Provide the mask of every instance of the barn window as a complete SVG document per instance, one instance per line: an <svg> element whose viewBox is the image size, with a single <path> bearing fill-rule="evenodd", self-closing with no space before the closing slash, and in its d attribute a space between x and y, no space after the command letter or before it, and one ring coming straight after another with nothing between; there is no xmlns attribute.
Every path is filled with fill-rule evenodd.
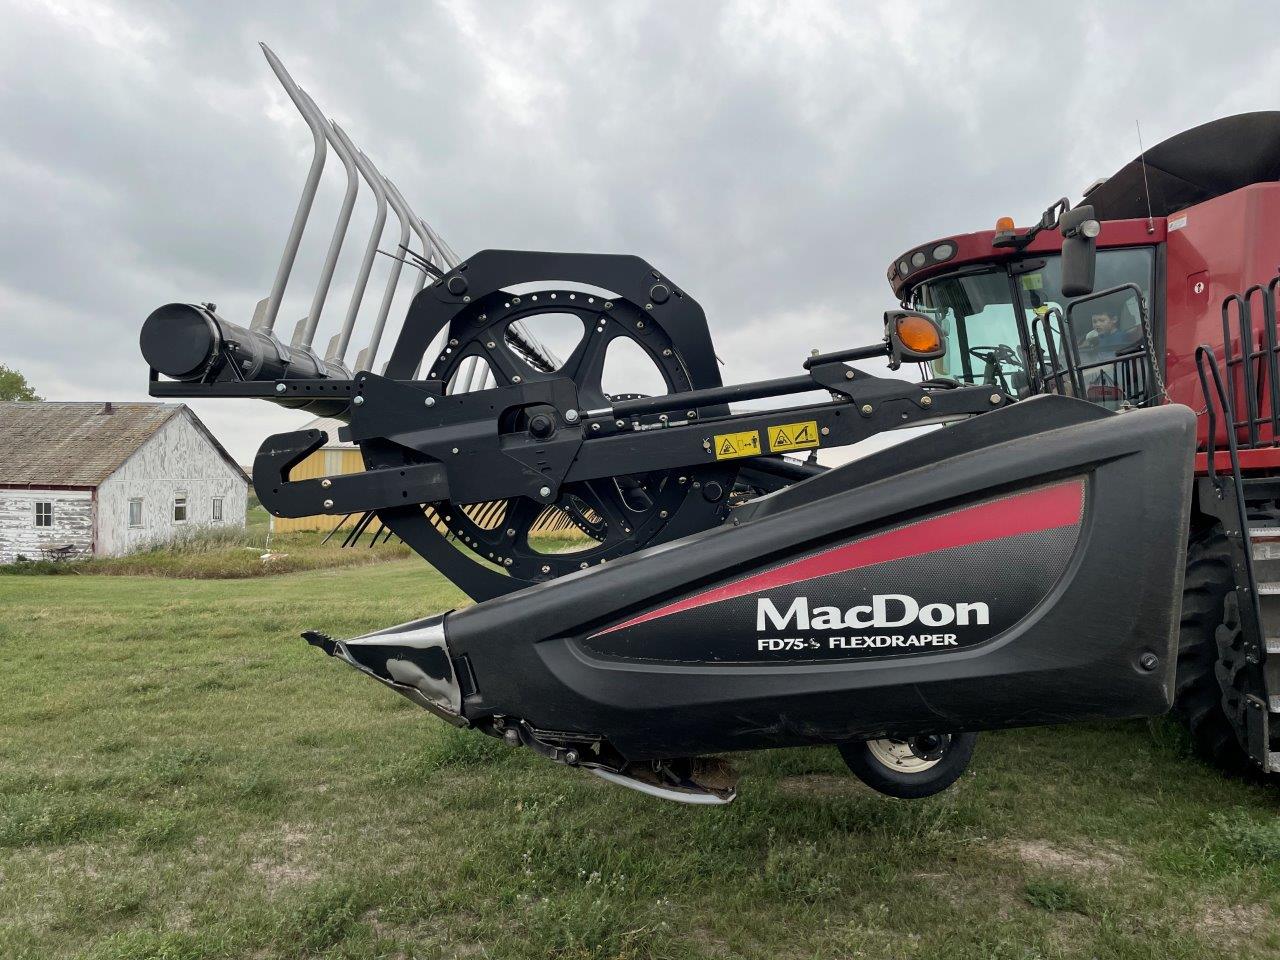
<svg viewBox="0 0 1280 960"><path fill-rule="evenodd" d="M223 497L212 497L211 518L212 522L223 522Z"/></svg>
<svg viewBox="0 0 1280 960"><path fill-rule="evenodd" d="M143 498L134 498L129 500L128 505L128 526L132 528L139 528L143 526Z"/></svg>
<svg viewBox="0 0 1280 960"><path fill-rule="evenodd" d="M187 495L183 493L176 496L173 502L173 521L176 523L186 522L187 518Z"/></svg>
<svg viewBox="0 0 1280 960"><path fill-rule="evenodd" d="M52 502L48 501L39 501L35 503L34 526L38 528L47 528L52 527Z"/></svg>

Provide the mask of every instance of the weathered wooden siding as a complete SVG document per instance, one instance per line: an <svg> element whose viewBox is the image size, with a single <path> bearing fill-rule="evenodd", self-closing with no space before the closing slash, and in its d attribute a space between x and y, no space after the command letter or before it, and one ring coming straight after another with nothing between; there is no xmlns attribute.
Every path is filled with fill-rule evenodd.
<svg viewBox="0 0 1280 960"><path fill-rule="evenodd" d="M43 559L45 548L69 543L75 545L80 555L87 555L92 548L94 504L91 491L25 489L0 489L0 563L11 563L22 557L29 559ZM52 504L52 527L35 527L35 502L48 502Z"/></svg>
<svg viewBox="0 0 1280 960"><path fill-rule="evenodd" d="M167 540L184 531L207 526L244 527L247 504L247 484L194 424L191 414L185 410L162 427L101 484L98 491L96 552L100 555L120 555L154 541ZM142 498L142 526L129 527L129 500ZM187 521L173 521L174 498L183 492L187 499ZM223 519L219 524L212 520L213 498L223 499Z"/></svg>

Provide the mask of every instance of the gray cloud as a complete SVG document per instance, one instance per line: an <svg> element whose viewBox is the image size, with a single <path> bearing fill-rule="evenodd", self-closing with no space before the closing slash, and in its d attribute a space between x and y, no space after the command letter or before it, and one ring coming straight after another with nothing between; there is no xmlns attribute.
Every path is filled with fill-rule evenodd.
<svg viewBox="0 0 1280 960"><path fill-rule="evenodd" d="M326 111L338 119L461 254L490 246L640 253L704 303L731 381L792 374L809 347L838 348L872 337L891 298L883 273L893 255L921 240L986 227L1003 213L1028 222L1050 201L1118 168L1136 153L1135 118L1148 144L1218 115L1274 107L1280 67L1257 40L1278 22L1272 3L1146 5L730 3L382 3L365 5L77 3L11 2L0 47L0 361L19 367L50 397L127 399L146 394L135 333L152 306L171 300L215 299L226 316L245 320L268 289L307 164L310 138L262 61L255 41L269 41ZM341 192L340 166L332 159L280 321L285 331L304 311ZM249 458L263 434L296 423L298 416L257 403L195 404L240 459ZM349 280L372 215L363 199L339 270ZM342 285L329 297L320 342L339 320L346 297Z"/></svg>

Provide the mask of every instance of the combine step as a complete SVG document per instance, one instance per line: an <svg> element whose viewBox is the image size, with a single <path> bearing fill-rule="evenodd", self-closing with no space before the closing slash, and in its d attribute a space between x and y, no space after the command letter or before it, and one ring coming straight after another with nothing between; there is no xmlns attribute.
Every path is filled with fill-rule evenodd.
<svg viewBox="0 0 1280 960"><path fill-rule="evenodd" d="M1252 556L1258 594L1265 653L1263 672L1267 691L1267 708L1271 725L1280 721L1280 526L1256 526L1249 529ZM1267 772L1280 772L1280 752L1268 751Z"/></svg>

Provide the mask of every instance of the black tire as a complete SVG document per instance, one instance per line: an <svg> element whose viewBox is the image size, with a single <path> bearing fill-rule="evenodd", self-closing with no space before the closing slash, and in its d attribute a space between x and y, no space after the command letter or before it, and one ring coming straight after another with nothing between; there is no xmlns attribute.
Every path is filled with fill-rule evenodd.
<svg viewBox="0 0 1280 960"><path fill-rule="evenodd" d="M869 787L886 795L904 799L916 799L931 796L945 789L957 780L969 766L977 739L977 733L960 733L941 736L940 757L926 768L911 772L895 769L882 758L887 744L903 744L907 741L888 740L856 741L839 745L840 754L850 771Z"/></svg>
<svg viewBox="0 0 1280 960"><path fill-rule="evenodd" d="M1227 621L1227 599L1235 590L1228 542L1220 527L1214 526L1189 544L1180 623L1174 714L1188 729L1195 751L1204 759L1232 774L1248 773L1253 767L1241 745L1232 721L1224 707L1224 691L1218 675L1220 652L1217 637Z"/></svg>

